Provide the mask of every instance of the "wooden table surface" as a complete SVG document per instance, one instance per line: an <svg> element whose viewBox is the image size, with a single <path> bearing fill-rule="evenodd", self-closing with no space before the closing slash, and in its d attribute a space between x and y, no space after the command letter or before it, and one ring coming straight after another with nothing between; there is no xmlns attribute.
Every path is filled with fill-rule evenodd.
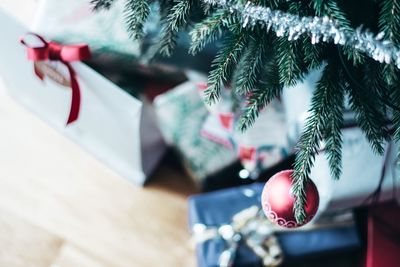
<svg viewBox="0 0 400 267"><path fill-rule="evenodd" d="M187 196L197 191L194 185L187 177L165 164L160 166L156 172L153 181L145 188L136 187L124 180L84 151L78 146L54 130L16 103L5 92L5 86L0 79L0 267L124 267L195 266L194 254L189 245L189 234L187 230ZM26 23L32 20L37 3L32 0L0 0L0 8L4 8Z"/></svg>

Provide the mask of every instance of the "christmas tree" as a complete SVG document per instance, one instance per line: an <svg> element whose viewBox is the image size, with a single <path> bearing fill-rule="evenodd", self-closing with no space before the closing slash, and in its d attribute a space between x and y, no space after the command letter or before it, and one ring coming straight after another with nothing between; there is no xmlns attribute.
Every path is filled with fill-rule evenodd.
<svg viewBox="0 0 400 267"><path fill-rule="evenodd" d="M159 6L162 30L157 43L150 50L152 56L170 56L176 46L178 33L186 30L191 38L191 46L188 52L194 55L209 43L221 40L222 44L212 64L208 78L207 99L210 103L218 100L223 84L231 83L234 93L246 104L239 126L242 131L250 127L257 117L260 110L281 93L283 88L297 84L313 69L323 68L321 77L317 84L308 117L298 143L293 176L293 191L296 197L295 208L296 221L302 222L306 219L304 209L306 202L305 189L315 156L323 140L333 179L339 179L341 174L341 131L344 109L348 106L355 112L356 120L376 153L383 154L385 142L393 138L397 142L400 138L400 90L399 86L400 50L400 0L355 0L351 1L337 0L253 0L249 1L237 0L124 0L127 29L134 39L143 37L143 26L150 13L150 5L155 4ZM113 5L114 0L92 0L94 10L106 9Z"/></svg>

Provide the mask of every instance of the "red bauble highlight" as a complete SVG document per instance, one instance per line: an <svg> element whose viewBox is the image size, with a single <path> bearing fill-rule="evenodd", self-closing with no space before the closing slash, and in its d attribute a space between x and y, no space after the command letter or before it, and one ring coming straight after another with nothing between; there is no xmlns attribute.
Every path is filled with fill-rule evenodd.
<svg viewBox="0 0 400 267"><path fill-rule="evenodd" d="M304 223L298 224L295 219L294 212L295 197L291 192L293 177L292 179L293 170L285 170L274 174L265 185L262 194L262 207L265 214L270 221L283 227L290 228L300 227L311 220L315 215L318 209L319 201L319 196L318 191L314 183L310 179L305 189L307 202L305 207L306 219Z"/></svg>

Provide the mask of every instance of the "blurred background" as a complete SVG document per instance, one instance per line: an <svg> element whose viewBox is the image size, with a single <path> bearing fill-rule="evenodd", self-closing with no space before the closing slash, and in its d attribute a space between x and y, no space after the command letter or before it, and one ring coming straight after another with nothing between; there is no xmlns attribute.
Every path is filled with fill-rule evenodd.
<svg viewBox="0 0 400 267"><path fill-rule="evenodd" d="M220 43L211 43L195 56L188 55L189 37L183 33L178 36L176 52L169 58L159 58L151 64L145 56L150 53L160 31L157 5L152 5L143 40L133 42L125 28L123 1L119 1L108 10L93 12L89 0L0 0L0 155L0 265L10 267L60 267L197 266L201 267L300 266L345 266L386 267L397 266L400 253L398 220L400 215L397 203L400 184L395 164L397 145L392 142L385 143L386 153L382 156L374 154L362 132L354 122L354 114L346 111L343 132L343 174L339 181L332 181L323 148L317 156L311 177L317 191L308 205L314 207L308 218L311 222L297 229L291 212L279 213L273 206L274 200L265 200L265 183L272 177L285 179L280 171L293 168L295 146L301 133L315 86L321 74L321 68L314 69L297 85L285 87L281 96L259 111L259 116L252 127L243 133L237 130L239 101L228 86L222 88L220 101L212 105L205 104L204 91L207 86L207 75ZM274 188L277 205L292 200ZM356 184L355 177L364 179L364 183ZM284 179L277 187L289 185Z"/></svg>

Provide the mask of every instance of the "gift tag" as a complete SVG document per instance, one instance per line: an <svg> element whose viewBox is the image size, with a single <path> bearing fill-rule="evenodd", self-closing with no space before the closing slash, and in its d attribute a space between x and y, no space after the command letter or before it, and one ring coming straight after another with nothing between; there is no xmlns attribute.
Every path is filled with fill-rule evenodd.
<svg viewBox="0 0 400 267"><path fill-rule="evenodd" d="M37 61L39 62L34 62L34 71L40 75L40 77L44 77L48 78L54 82L64 87L70 87L71 85L70 79L69 79L67 75L65 75L65 71L60 71L60 65L55 62L49 62Z"/></svg>

